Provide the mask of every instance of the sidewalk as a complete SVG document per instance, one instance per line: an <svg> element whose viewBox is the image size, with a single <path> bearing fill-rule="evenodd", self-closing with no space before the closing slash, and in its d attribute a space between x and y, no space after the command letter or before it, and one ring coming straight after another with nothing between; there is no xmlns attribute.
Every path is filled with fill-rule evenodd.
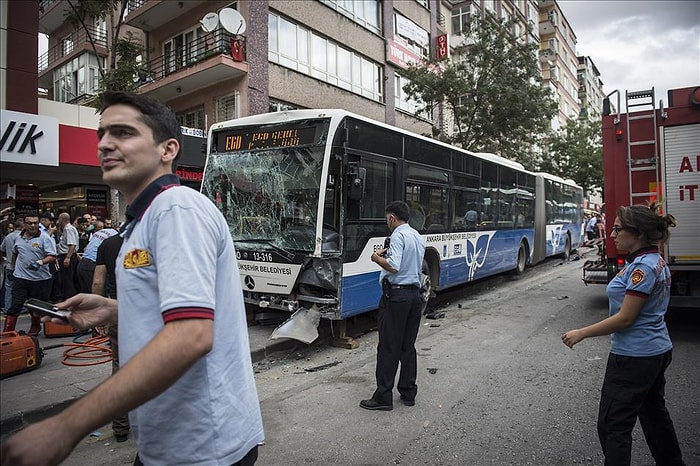
<svg viewBox="0 0 700 466"><path fill-rule="evenodd" d="M39 345L45 349L42 363L37 369L0 380L0 438L17 431L27 424L36 422L57 413L100 383L111 374L111 362L94 366L76 367L64 365L61 361L65 347L46 348L72 342L73 337L57 338L46 338L42 332L39 337ZM269 338L276 325L253 325L249 329L251 356L254 363L262 360L270 353L293 348L304 344L289 339L273 340ZM16 329L26 331L29 327L29 315L23 314L18 321Z"/></svg>

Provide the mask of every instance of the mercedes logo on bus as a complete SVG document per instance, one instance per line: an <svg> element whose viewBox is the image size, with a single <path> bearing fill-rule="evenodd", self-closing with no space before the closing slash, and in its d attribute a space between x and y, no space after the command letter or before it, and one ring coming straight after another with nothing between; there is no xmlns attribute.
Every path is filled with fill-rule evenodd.
<svg viewBox="0 0 700 466"><path fill-rule="evenodd" d="M251 276L247 275L249 276L245 276L244 281L246 287L251 290L255 288L255 283L254 279Z"/></svg>

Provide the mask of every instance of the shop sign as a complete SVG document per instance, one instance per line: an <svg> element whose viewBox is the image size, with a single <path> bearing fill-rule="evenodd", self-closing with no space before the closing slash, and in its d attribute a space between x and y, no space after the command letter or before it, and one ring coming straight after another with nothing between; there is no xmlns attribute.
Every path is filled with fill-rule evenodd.
<svg viewBox="0 0 700 466"><path fill-rule="evenodd" d="M197 128L193 128L182 126L181 127L181 133L184 135L206 138L206 133L201 129Z"/></svg>
<svg viewBox="0 0 700 466"><path fill-rule="evenodd" d="M419 63L422 61L422 57L417 54L404 45L398 40L388 40L389 50L389 55L387 59L390 63L394 64L401 68L406 69L411 63ZM394 39L399 39L396 35Z"/></svg>
<svg viewBox="0 0 700 466"><path fill-rule="evenodd" d="M448 42L448 37L446 33L437 37L437 59L442 59L448 57L448 49L449 51Z"/></svg>
<svg viewBox="0 0 700 466"><path fill-rule="evenodd" d="M107 191L103 189L92 189L86 188L86 196L87 210L91 215L95 215L99 219L106 219L108 210L107 207Z"/></svg>
<svg viewBox="0 0 700 466"><path fill-rule="evenodd" d="M176 169L176 173L181 180L188 181L192 181L201 182L203 179L203 172L201 169L186 167L179 167Z"/></svg>
<svg viewBox="0 0 700 466"><path fill-rule="evenodd" d="M22 218L29 215L38 215L39 207L39 191L38 187L29 185L19 185L15 187L15 199L14 197L15 215L18 218Z"/></svg>
<svg viewBox="0 0 700 466"><path fill-rule="evenodd" d="M408 39L412 40L423 47L427 47L429 44L429 34L424 30L408 19L397 13L395 13L396 21L396 33Z"/></svg>
<svg viewBox="0 0 700 466"><path fill-rule="evenodd" d="M57 118L12 111L1 109L0 114L1 131L0 136L0 161L27 164L59 166L59 124Z"/></svg>

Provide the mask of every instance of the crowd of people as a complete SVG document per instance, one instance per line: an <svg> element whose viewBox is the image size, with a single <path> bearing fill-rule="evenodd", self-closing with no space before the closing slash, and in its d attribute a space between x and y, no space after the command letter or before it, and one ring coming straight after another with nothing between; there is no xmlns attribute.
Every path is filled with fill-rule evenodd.
<svg viewBox="0 0 700 466"><path fill-rule="evenodd" d="M103 240L117 233L116 229L111 228L112 220L100 220L94 215L86 213L71 220L70 213L64 212L57 216L48 211L38 215L31 215L4 222L3 233L0 243L0 253L2 257L2 277L0 291L0 307L9 318L5 320L3 331L15 330L17 316L22 312L24 301L29 298L36 298L55 303L71 297L80 292L90 292L92 288L92 276L98 247ZM28 333L32 335L38 334L40 328L39 319L34 317Z"/></svg>
<svg viewBox="0 0 700 466"><path fill-rule="evenodd" d="M601 239L605 239L605 223L603 217L600 213L595 212L591 214L586 214L585 219L585 232L587 240Z"/></svg>

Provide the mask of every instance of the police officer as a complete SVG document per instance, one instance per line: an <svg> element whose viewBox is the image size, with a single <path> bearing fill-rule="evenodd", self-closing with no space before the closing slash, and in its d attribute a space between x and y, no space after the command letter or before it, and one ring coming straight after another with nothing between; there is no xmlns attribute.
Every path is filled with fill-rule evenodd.
<svg viewBox="0 0 700 466"><path fill-rule="evenodd" d="M410 210L407 204L401 201L392 201L385 210L387 224L391 233L389 247L377 250L371 255L371 260L381 267L380 280L383 292L379 303L378 322L379 343L377 349L376 381L377 387L371 398L360 402L360 408L387 411L394 409L392 393L396 373L400 361L401 369L397 387L403 403L407 406L414 406L417 392L416 378L417 374L417 362L415 342L419 328L423 303L420 290L422 263L425 251L425 239L408 224Z"/></svg>

